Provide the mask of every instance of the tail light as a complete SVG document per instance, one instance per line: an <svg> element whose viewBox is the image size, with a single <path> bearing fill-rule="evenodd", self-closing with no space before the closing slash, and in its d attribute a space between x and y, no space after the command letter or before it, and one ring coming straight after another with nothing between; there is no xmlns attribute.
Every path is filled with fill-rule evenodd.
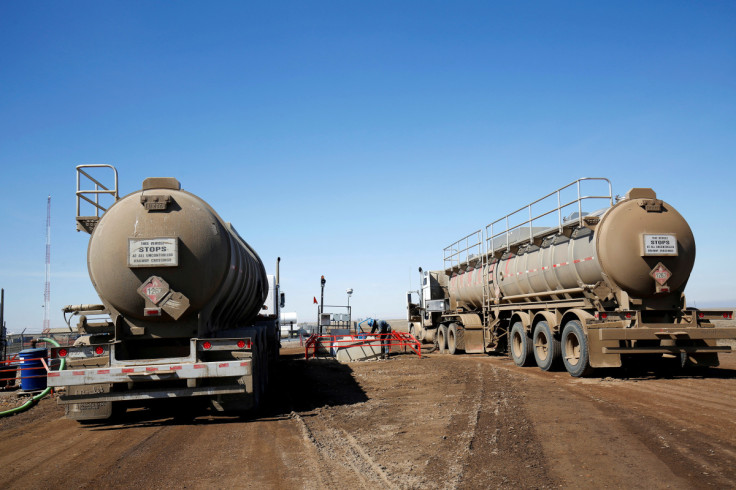
<svg viewBox="0 0 736 490"><path fill-rule="evenodd" d="M207 341L205 341L202 345L203 349L208 350L210 350L212 346L211 342Z"/></svg>
<svg viewBox="0 0 736 490"><path fill-rule="evenodd" d="M705 317L705 314L701 312L698 313L698 318L702 319L703 318Z"/></svg>
<svg viewBox="0 0 736 490"><path fill-rule="evenodd" d="M237 343L237 347L241 349L245 348L246 344L244 340L239 340Z"/></svg>
<svg viewBox="0 0 736 490"><path fill-rule="evenodd" d="M68 354L68 350L64 348L62 348L57 351L58 357L66 357Z"/></svg>
<svg viewBox="0 0 736 490"><path fill-rule="evenodd" d="M632 314L630 313L626 313L625 317L627 318L625 319L630 319L632 318Z"/></svg>
<svg viewBox="0 0 736 490"><path fill-rule="evenodd" d="M104 349L102 346L99 346L95 347L95 354L100 355L101 355L104 353Z"/></svg>
<svg viewBox="0 0 736 490"><path fill-rule="evenodd" d="M733 319L733 312L724 312L723 314L723 318L726 319Z"/></svg>

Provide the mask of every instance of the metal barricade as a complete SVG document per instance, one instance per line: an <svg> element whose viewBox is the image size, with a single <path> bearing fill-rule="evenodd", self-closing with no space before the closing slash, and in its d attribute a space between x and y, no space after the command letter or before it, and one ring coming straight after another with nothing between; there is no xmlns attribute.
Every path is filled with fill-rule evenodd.
<svg viewBox="0 0 736 490"><path fill-rule="evenodd" d="M331 351L334 349L370 344L376 347L387 348L389 353L395 348L406 353L408 348L419 357L421 357L421 344L411 333L393 331L385 334L372 334L366 333L343 335L312 334L305 344L305 359L309 359L311 349L311 358L316 357L318 350L325 354L332 356Z"/></svg>

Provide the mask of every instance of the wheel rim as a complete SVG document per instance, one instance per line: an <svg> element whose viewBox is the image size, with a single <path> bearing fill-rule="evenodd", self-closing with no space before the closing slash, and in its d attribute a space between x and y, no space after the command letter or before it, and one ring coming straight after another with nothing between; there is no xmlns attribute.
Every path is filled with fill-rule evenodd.
<svg viewBox="0 0 736 490"><path fill-rule="evenodd" d="M580 359L580 348L581 346L580 341L575 333L571 333L566 337L565 346L565 356L567 361L570 365L575 366L579 363Z"/></svg>
<svg viewBox="0 0 736 490"><path fill-rule="evenodd" d="M518 332L514 332L512 336L512 352L515 358L519 358L522 353L522 341L521 337Z"/></svg>
<svg viewBox="0 0 736 490"><path fill-rule="evenodd" d="M535 348L537 356L540 360L546 360L549 353L549 341L544 331L538 331L537 336L535 344Z"/></svg>

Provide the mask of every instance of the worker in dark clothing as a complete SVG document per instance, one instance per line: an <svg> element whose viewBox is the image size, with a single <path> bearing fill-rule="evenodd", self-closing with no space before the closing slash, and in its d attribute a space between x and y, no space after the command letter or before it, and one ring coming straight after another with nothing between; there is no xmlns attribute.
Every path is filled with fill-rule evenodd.
<svg viewBox="0 0 736 490"><path fill-rule="evenodd" d="M382 344L381 349L381 358L386 359L389 357L390 346L389 348L388 344L390 343L390 339L387 334L391 332L391 328L387 321L380 320L382 321L374 320L372 326L371 333L380 333L379 339L380 338Z"/></svg>

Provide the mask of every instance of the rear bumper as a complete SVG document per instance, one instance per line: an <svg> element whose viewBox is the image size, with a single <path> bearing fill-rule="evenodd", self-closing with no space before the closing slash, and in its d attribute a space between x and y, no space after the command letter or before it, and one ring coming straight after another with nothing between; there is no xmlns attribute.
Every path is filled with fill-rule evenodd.
<svg viewBox="0 0 736 490"><path fill-rule="evenodd" d="M668 324L647 324L634 328L622 328L616 321L609 324L588 325L589 336L593 339L603 342L602 352L608 354L690 353L727 353L733 350L731 346L725 345L716 345L716 341L720 339L736 339L736 327L710 327L704 326L696 327ZM611 341L661 341L659 345L651 345L651 342L646 342L647 346L639 346L635 345L625 347L611 345Z"/></svg>
<svg viewBox="0 0 736 490"><path fill-rule="evenodd" d="M241 360L174 364L154 365L142 365L126 367L107 367L53 371L48 373L48 387L91 385L97 384L154 381L166 381L186 379L216 378L249 376L252 372L252 362L249 358Z"/></svg>

